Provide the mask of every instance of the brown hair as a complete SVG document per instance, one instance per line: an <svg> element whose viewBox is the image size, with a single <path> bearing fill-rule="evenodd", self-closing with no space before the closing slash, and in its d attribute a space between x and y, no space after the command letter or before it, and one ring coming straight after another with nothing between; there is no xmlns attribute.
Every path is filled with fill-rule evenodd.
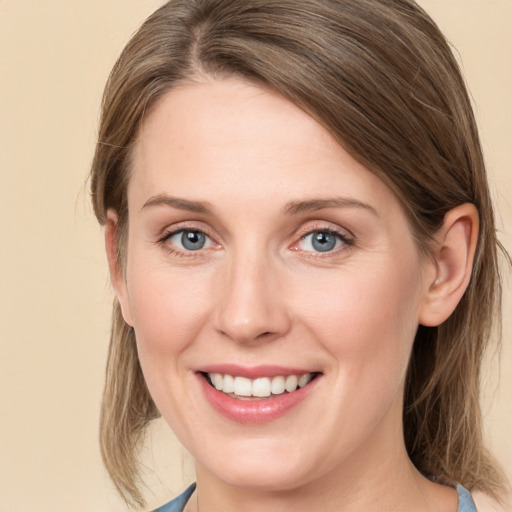
<svg viewBox="0 0 512 512"><path fill-rule="evenodd" d="M467 202L475 204L480 214L480 233L470 285L452 316L439 327L419 327L413 349L406 386L403 418L406 446L413 462L421 472L498 496L505 483L500 470L483 446L479 400L480 364L495 325L500 325L501 299L497 239L482 153L472 109L461 73L447 43L432 19L411 0L172 0L149 17L123 51L110 75L104 94L98 144L93 161L91 187L95 213L101 225L106 222L106 209L113 208L118 214L119 259L123 265L127 228L127 186L130 170L130 151L145 112L175 85L204 76L218 78L235 75L276 91L310 114L330 132L348 152L378 176L396 193L406 211L420 251L428 256L431 238L450 209ZM122 496L133 504L143 504L138 475L138 445L150 420L159 415L144 382L138 360L134 332L123 321L119 305L115 304L101 420L101 450L106 467Z"/></svg>

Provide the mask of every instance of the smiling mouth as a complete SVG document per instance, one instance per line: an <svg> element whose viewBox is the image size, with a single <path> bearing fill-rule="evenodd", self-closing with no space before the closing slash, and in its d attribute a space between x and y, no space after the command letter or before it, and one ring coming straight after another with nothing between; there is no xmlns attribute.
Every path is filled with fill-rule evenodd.
<svg viewBox="0 0 512 512"><path fill-rule="evenodd" d="M263 398L275 398L295 392L298 389L305 387L321 374L317 372L296 375L289 375L283 376L279 375L271 377L261 377L253 379L240 376L234 376L227 374L200 372L209 384L217 390L233 398L241 400L257 400Z"/></svg>

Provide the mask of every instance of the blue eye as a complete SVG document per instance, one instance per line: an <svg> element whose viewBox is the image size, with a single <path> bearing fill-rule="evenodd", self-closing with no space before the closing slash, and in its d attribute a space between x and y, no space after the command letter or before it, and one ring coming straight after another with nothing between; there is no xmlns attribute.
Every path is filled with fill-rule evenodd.
<svg viewBox="0 0 512 512"><path fill-rule="evenodd" d="M339 247L344 240L342 238L339 234L328 231L315 231L306 235L301 238L301 249L305 251L326 252L331 251Z"/></svg>
<svg viewBox="0 0 512 512"><path fill-rule="evenodd" d="M181 230L174 233L168 238L172 245L180 249L188 251L197 251L211 246L212 242L210 238L207 235L200 231L194 230Z"/></svg>

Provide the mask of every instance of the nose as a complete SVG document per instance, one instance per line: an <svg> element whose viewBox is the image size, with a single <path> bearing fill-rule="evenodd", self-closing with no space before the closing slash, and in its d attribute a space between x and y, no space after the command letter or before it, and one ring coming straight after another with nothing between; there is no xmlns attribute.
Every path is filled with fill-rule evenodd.
<svg viewBox="0 0 512 512"><path fill-rule="evenodd" d="M278 277L279 272L264 254L247 256L241 254L236 258L232 259L220 287L220 298L217 309L215 322L217 331L236 342L245 343L268 341L273 340L286 334L290 328L291 318L286 306L281 286L282 280Z"/></svg>

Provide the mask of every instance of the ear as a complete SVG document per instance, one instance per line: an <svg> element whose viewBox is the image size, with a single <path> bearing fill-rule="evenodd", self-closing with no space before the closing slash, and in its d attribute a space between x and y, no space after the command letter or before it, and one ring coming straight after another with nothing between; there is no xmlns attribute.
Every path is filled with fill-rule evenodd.
<svg viewBox="0 0 512 512"><path fill-rule="evenodd" d="M123 317L125 321L129 326L133 327L133 322L128 297L127 283L119 259L117 231L118 219L117 213L110 208L107 212L107 221L105 227L105 244L111 280L116 296L120 305Z"/></svg>
<svg viewBox="0 0 512 512"><path fill-rule="evenodd" d="M478 236L479 224L479 218L477 209L473 204L465 203L449 211L445 216L442 226L435 235L436 249L433 255L433 261L429 263L431 271L427 272L426 291L420 312L419 323L425 326L437 326L444 322L452 313L461 299L470 281Z"/></svg>

